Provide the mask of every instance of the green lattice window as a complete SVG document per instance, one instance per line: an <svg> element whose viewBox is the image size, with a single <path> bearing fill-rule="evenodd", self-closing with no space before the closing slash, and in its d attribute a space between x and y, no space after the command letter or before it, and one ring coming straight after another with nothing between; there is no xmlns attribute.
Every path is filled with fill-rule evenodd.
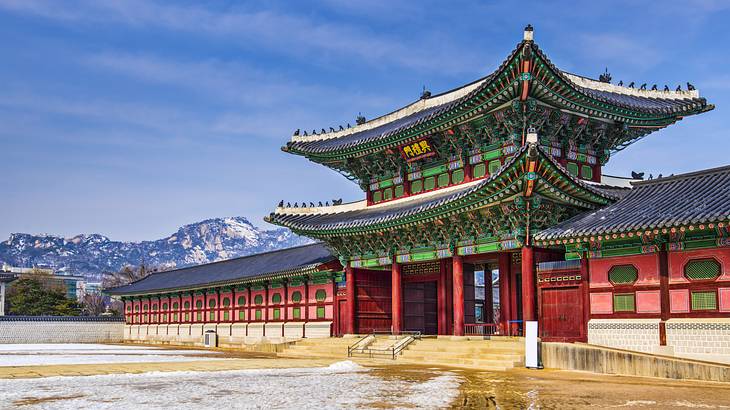
<svg viewBox="0 0 730 410"><path fill-rule="evenodd" d="M215 299L211 299L210 301L209 299L209 307L212 308L216 307L216 301Z"/></svg>
<svg viewBox="0 0 730 410"><path fill-rule="evenodd" d="M229 307L231 302L230 303L230 298L227 297L223 299L222 307Z"/></svg>
<svg viewBox="0 0 730 410"><path fill-rule="evenodd" d="M691 280L710 280L719 277L721 272L721 265L714 259L703 259L699 260L692 260L687 263L684 268L684 273L687 278Z"/></svg>
<svg viewBox="0 0 730 410"><path fill-rule="evenodd" d="M383 198L382 197L382 192L380 191L374 191L373 194L372 198L373 202L378 203L376 202L381 202Z"/></svg>
<svg viewBox="0 0 730 410"><path fill-rule="evenodd" d="M227 310L223 312L223 320L225 321L229 321L230 317L229 316L229 311Z"/></svg>
<svg viewBox="0 0 730 410"><path fill-rule="evenodd" d="M291 298L292 302L297 303L301 302L302 298L302 296L301 292L297 291L295 291L294 293L293 291Z"/></svg>
<svg viewBox="0 0 730 410"><path fill-rule="evenodd" d="M279 320L281 316L281 312L279 308L275 308L273 311L273 319L275 320Z"/></svg>
<svg viewBox="0 0 730 410"><path fill-rule="evenodd" d="M433 177L429 177L424 180L424 189L428 191L429 190L433 190L435 187L435 178Z"/></svg>
<svg viewBox="0 0 730 410"><path fill-rule="evenodd" d="M157 311L157 304L153 304L152 307L152 311Z"/></svg>
<svg viewBox="0 0 730 410"><path fill-rule="evenodd" d="M254 303L255 305L259 305L263 304L263 296L259 294L254 297Z"/></svg>
<svg viewBox="0 0 730 410"><path fill-rule="evenodd" d="M300 319L301 317L301 308L297 307L296 307L292 309L292 315L293 319Z"/></svg>
<svg viewBox="0 0 730 410"><path fill-rule="evenodd" d="M494 160L489 162L489 173L490 175L495 173L501 166L502 165L500 160Z"/></svg>
<svg viewBox="0 0 730 410"><path fill-rule="evenodd" d="M421 180L418 180L411 182L411 193L415 194L420 192L423 191L423 181Z"/></svg>
<svg viewBox="0 0 730 410"><path fill-rule="evenodd" d="M392 188L388 188L383 191L384 192L383 199L385 200L389 200L393 199L393 193Z"/></svg>
<svg viewBox="0 0 730 410"><path fill-rule="evenodd" d="M438 187L445 187L449 185L450 181L450 177L448 173L443 173L445 174L440 174L438 177Z"/></svg>
<svg viewBox="0 0 730 410"><path fill-rule="evenodd" d="M239 310L238 315L239 322L240 321L244 321L245 319L245 311L243 310Z"/></svg>
<svg viewBox="0 0 730 410"><path fill-rule="evenodd" d="M630 294L614 294L613 299L613 308L614 312L631 312L635 311L635 301L634 294L632 293Z"/></svg>
<svg viewBox="0 0 730 410"><path fill-rule="evenodd" d="M584 179L591 180L593 177L593 170L591 166L587 165L583 165L581 168L581 177Z"/></svg>
<svg viewBox="0 0 730 410"><path fill-rule="evenodd" d="M319 319L324 319L326 315L325 314L325 307L317 307L316 312L316 318Z"/></svg>
<svg viewBox="0 0 730 410"><path fill-rule="evenodd" d="M240 306L242 306L246 304L246 300L244 296L239 296L238 299L237 304Z"/></svg>
<svg viewBox="0 0 730 410"><path fill-rule="evenodd" d="M699 291L697 292L691 292L691 308L694 312L694 310L717 310L717 301L716 292L712 291Z"/></svg>
<svg viewBox="0 0 730 410"><path fill-rule="evenodd" d="M610 268L608 275L610 281L614 284L629 284L633 283L637 280L638 276L637 268L632 265L617 265Z"/></svg>
<svg viewBox="0 0 730 410"><path fill-rule="evenodd" d="M579 174L579 168L577 164L572 162L568 162L567 165L567 169L571 175L578 176Z"/></svg>
<svg viewBox="0 0 730 410"><path fill-rule="evenodd" d="M474 166L472 170L474 179L475 178L480 178L485 176L486 174L486 164L482 163L481 163L474 165Z"/></svg>
<svg viewBox="0 0 730 410"><path fill-rule="evenodd" d="M215 313L216 312L211 310L209 313L209 320L214 321L216 318ZM216 300L212 299L209 302L209 307L210 309L214 309L216 306Z"/></svg>
<svg viewBox="0 0 730 410"><path fill-rule="evenodd" d="M322 289L318 289L315 294L315 298L317 302L324 302L326 298L326 291Z"/></svg>
<svg viewBox="0 0 730 410"><path fill-rule="evenodd" d="M258 309L255 312L255 320L259 321L262 320L262 310Z"/></svg>
<svg viewBox="0 0 730 410"><path fill-rule="evenodd" d="M463 182L464 178L464 170L462 169L457 169L452 172L452 183L457 184Z"/></svg>
<svg viewBox="0 0 730 410"><path fill-rule="evenodd" d="M272 296L272 303L277 304L281 303L282 298L281 295L282 294L276 293Z"/></svg>
<svg viewBox="0 0 730 410"><path fill-rule="evenodd" d="M166 303L165 302L162 306L162 310L165 311L169 310L168 309L168 304Z"/></svg>
<svg viewBox="0 0 730 410"><path fill-rule="evenodd" d="M394 193L396 198L400 198L400 197L404 196L405 193L403 185L396 185L394 189Z"/></svg>

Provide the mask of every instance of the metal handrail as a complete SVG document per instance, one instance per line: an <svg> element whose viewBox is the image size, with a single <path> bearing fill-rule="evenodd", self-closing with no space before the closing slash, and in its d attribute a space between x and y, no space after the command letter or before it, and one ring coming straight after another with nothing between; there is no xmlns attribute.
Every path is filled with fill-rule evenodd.
<svg viewBox="0 0 730 410"><path fill-rule="evenodd" d="M394 361L396 356L396 355L403 351L409 344L418 339L419 341L421 338L421 331L416 331L411 333L409 336L400 341L393 346L393 350L392 357Z"/></svg>
<svg viewBox="0 0 730 410"><path fill-rule="evenodd" d="M410 343L416 340L420 340L422 335L420 331L409 331L401 332L401 335L406 335L406 337L398 340L390 346L386 348L370 348L364 345L366 341L374 340L376 334L392 335L392 332L380 331L373 331L365 337L354 344L348 347L348 357L351 357L354 353L368 354L369 358L371 358L375 355L388 355L394 360ZM367 347L367 353L365 350Z"/></svg>
<svg viewBox="0 0 730 410"><path fill-rule="evenodd" d="M354 352L358 349L362 349L366 346L360 346L363 344L367 341L374 340L375 338L374 334L372 333L371 333L359 340L355 343L352 345L348 346L348 357L351 357Z"/></svg>

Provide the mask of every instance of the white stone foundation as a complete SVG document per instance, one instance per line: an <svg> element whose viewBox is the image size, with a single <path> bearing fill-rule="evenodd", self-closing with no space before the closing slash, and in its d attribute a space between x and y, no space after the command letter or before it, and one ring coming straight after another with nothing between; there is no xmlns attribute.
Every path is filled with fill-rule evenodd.
<svg viewBox="0 0 730 410"><path fill-rule="evenodd" d="M671 319L666 322L667 345L672 346L676 356L716 362L730 363L730 318L707 318L705 319Z"/></svg>
<svg viewBox="0 0 730 410"><path fill-rule="evenodd" d="M266 343L274 344L290 342L304 338L322 338L331 337L332 321L318 322L270 322L207 324L133 325L124 325L123 334L124 340L136 342L164 343L203 346L203 332L210 331L215 331L218 337L219 344L232 345L248 345Z"/></svg>
<svg viewBox="0 0 730 410"><path fill-rule="evenodd" d="M650 353L654 353L659 346L660 341L659 330L660 319L591 319L588 324L588 343L590 344L615 348Z"/></svg>
<svg viewBox="0 0 730 410"><path fill-rule="evenodd" d="M661 319L591 319L588 324L588 343L594 345L634 351L665 355L715 362L730 363L730 318L692 318L690 319L671 319L665 322L666 336L666 346L660 346L659 329Z"/></svg>

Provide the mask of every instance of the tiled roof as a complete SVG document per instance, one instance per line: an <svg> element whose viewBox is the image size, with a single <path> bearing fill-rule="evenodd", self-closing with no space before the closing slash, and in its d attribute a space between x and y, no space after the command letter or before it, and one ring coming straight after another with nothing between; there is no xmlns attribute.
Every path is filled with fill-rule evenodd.
<svg viewBox="0 0 730 410"><path fill-rule="evenodd" d="M269 252L163 272L154 273L140 280L127 285L108 290L107 293L118 295L129 295L198 288L239 283L246 280L261 279L289 273L293 273L314 269L319 265L336 260L335 256L321 243L313 244Z"/></svg>
<svg viewBox="0 0 730 410"><path fill-rule="evenodd" d="M296 134L284 149L296 152L311 154L319 154L343 150L378 139L386 139L390 136L418 125L453 109L482 91L494 86L495 79L523 47L529 47L545 60L555 74L559 76L577 92L599 101L615 106L649 114L675 116L695 110L709 110L713 108L704 98L700 98L698 90L686 91L670 91L644 90L605 83L565 72L556 67L535 43L521 42L493 73L473 82L450 91L411 104L388 114L348 129L305 136Z"/></svg>
<svg viewBox="0 0 730 410"><path fill-rule="evenodd" d="M730 166L633 183L634 187L625 197L613 204L598 210L587 212L537 234L534 239L541 241L640 230L676 227L694 224L723 222L730 219Z"/></svg>
<svg viewBox="0 0 730 410"><path fill-rule="evenodd" d="M343 211L338 211L339 207L311 208L304 210L293 208L280 208L267 219L271 222L300 231L316 231L365 228L387 223L394 223L412 216L423 215L440 207L477 195L483 195L485 190L491 189L494 182L517 162L529 153L529 146L525 145L503 164L501 168L487 178L427 193L412 196L377 205L367 206L363 203L358 206L350 206L356 204L340 205L347 208ZM540 155L549 161L561 173L576 186L585 191L603 198L608 202L618 199L612 187L595 186L573 176L539 147L536 147L535 155ZM513 186L509 196L518 193L520 188ZM541 184L538 190L543 189Z"/></svg>

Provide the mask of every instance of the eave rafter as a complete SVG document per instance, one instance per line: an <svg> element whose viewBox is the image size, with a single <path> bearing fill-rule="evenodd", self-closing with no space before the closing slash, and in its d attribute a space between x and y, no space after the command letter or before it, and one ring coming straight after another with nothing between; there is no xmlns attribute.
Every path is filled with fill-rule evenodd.
<svg viewBox="0 0 730 410"><path fill-rule="evenodd" d="M349 221L345 212L340 218L348 223L338 228L337 223L330 222L320 225L311 225L312 218L317 218L316 214L310 215L288 216L275 213L269 218L270 222L285 226L302 235L318 238L328 241L334 238L347 237L356 242L354 238L363 235L381 237L387 232L432 224L439 226L456 226L467 225L473 222L467 214L472 211L500 205L525 195L525 188L534 181L534 192L563 205L585 209L593 209L610 203L614 198L571 176L565 169L554 163L544 151L535 144L531 144L522 148L495 174L471 188L451 198L442 200L432 206L427 206L417 212L407 212L400 216L395 213L390 216L368 221L367 217L353 215Z"/></svg>

